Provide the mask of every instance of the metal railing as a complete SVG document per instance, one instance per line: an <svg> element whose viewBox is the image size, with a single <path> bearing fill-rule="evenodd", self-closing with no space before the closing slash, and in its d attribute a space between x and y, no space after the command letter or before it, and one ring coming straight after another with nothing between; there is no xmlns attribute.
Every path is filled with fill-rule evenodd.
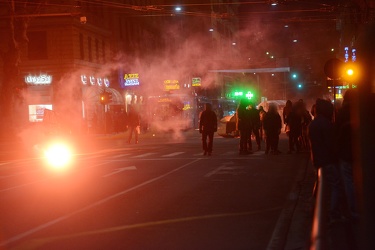
<svg viewBox="0 0 375 250"><path fill-rule="evenodd" d="M327 239L327 228L325 219L327 212L327 200L325 197L327 190L327 183L325 183L323 178L324 172L324 168L319 168L317 176L317 184L315 190L316 198L312 228L310 250L323 250L328 248Z"/></svg>

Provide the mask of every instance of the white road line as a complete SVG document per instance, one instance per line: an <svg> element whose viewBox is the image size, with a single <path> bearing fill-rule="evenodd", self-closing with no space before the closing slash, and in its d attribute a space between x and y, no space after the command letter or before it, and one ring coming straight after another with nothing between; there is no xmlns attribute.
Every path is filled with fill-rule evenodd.
<svg viewBox="0 0 375 250"><path fill-rule="evenodd" d="M131 154L123 154L114 156L111 157L112 159L119 158L130 155Z"/></svg>
<svg viewBox="0 0 375 250"><path fill-rule="evenodd" d="M152 183L164 178L180 170L201 160L202 159L195 159L164 174L144 182L140 184L109 196L103 199L97 201L80 209L64 215L46 223L40 225L32 229L19 234L0 243L0 247L3 247L11 243L19 240L37 232L56 224L73 216L86 211L103 204L109 201L135 190Z"/></svg>
<svg viewBox="0 0 375 250"><path fill-rule="evenodd" d="M193 156L203 156L203 152L199 153L193 154Z"/></svg>
<svg viewBox="0 0 375 250"><path fill-rule="evenodd" d="M227 168L227 166L225 165L223 165L206 174L205 177L209 177L217 173L223 169Z"/></svg>
<svg viewBox="0 0 375 250"><path fill-rule="evenodd" d="M149 156L156 154L157 153L144 153L146 154L143 154L136 156L130 158L141 158Z"/></svg>
<svg viewBox="0 0 375 250"><path fill-rule="evenodd" d="M179 155L185 153L183 152L174 152L176 153L166 154L168 155L164 155L161 157L171 157Z"/></svg>

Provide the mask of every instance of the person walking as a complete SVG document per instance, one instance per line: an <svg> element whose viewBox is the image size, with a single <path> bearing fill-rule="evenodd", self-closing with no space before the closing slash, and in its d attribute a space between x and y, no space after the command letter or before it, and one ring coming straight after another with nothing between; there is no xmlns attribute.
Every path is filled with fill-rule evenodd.
<svg viewBox="0 0 375 250"><path fill-rule="evenodd" d="M275 104L269 104L269 109L264 118L263 123L265 133L266 137L266 147L265 154L267 154L271 151L272 154L278 154L281 152L278 150L279 136L281 132L282 124L282 122L281 117L278 112L277 107Z"/></svg>
<svg viewBox="0 0 375 250"><path fill-rule="evenodd" d="M133 132L134 134L135 144L138 144L138 136L140 129L140 117L138 113L132 105L131 107L130 105L129 110L127 117L127 121L129 130L128 142L129 144L131 143Z"/></svg>
<svg viewBox="0 0 375 250"><path fill-rule="evenodd" d="M201 113L199 123L199 131L202 135L202 143L203 151L204 151L203 155L210 155L212 154L213 146L213 142L214 132L217 132L217 118L216 114L212 109L212 107L210 103L206 103L205 106L205 110ZM208 137L208 142L207 140Z"/></svg>
<svg viewBox="0 0 375 250"><path fill-rule="evenodd" d="M236 125L237 129L239 132L240 139L239 144L239 154L242 155L250 154L251 153L248 149L247 144L248 146L248 141L251 135L251 124L249 111L247 110L248 102L246 99L242 99L240 102L236 111L236 121L237 121Z"/></svg>

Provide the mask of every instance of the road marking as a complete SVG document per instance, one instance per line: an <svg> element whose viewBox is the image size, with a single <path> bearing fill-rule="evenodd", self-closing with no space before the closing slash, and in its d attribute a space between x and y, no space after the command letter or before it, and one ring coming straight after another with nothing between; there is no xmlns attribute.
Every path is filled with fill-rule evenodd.
<svg viewBox="0 0 375 250"><path fill-rule="evenodd" d="M202 152L200 153L193 154L193 156L203 156L203 153Z"/></svg>
<svg viewBox="0 0 375 250"><path fill-rule="evenodd" d="M108 174L103 176L103 178L111 176L115 174L121 173L121 172L129 170L134 170L138 169L134 166L130 166L128 167L124 167L115 169L114 171Z"/></svg>
<svg viewBox="0 0 375 250"><path fill-rule="evenodd" d="M119 158L130 155L131 154L123 154L114 156L111 157L112 159Z"/></svg>
<svg viewBox="0 0 375 250"><path fill-rule="evenodd" d="M195 159L168 172L164 174L149 180L130 188L114 194L107 197L103 199L97 201L89 205L85 206L80 209L73 211L55 219L51 221L47 222L29 230L12 237L4 241L0 242L0 247L3 247L9 244L22 239L37 232L54 225L67 219L73 216L91 209L95 207L99 206L109 201L133 191L164 178L180 170L201 160L202 159Z"/></svg>
<svg viewBox="0 0 375 250"><path fill-rule="evenodd" d="M171 219L155 221L126 225L117 226L106 228L90 231L84 231L76 233L42 238L33 239L26 242L20 246L20 249L30 249L30 250L43 248L47 244L57 241L62 240L66 240L74 238L92 236L111 233L114 232L118 232L131 229L143 228L156 226L163 225L167 225L187 222L208 220L222 218L226 218L248 216L252 216L258 214L262 214L268 212L277 211L282 209L282 207L274 207L270 208L267 208L254 211L248 211L233 213L212 214Z"/></svg>
<svg viewBox="0 0 375 250"><path fill-rule="evenodd" d="M237 174L240 173L235 170L243 170L243 167L241 166L229 166L227 165L232 165L235 163L231 162L227 162L225 163L224 163L220 166L212 171L206 174L205 177L211 177L212 175L219 174Z"/></svg>
<svg viewBox="0 0 375 250"><path fill-rule="evenodd" d="M174 152L176 153L166 154L168 155L164 155L161 157L171 157L179 155L185 153L183 152Z"/></svg>
<svg viewBox="0 0 375 250"><path fill-rule="evenodd" d="M157 153L144 153L146 154L143 154L136 156L130 158L141 158L149 156L156 154Z"/></svg>

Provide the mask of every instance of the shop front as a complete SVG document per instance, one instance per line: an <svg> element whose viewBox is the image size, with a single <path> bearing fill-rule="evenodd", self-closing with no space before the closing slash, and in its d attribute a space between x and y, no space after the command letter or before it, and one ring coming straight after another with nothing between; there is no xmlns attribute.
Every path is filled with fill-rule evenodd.
<svg viewBox="0 0 375 250"><path fill-rule="evenodd" d="M106 77L97 77L93 76L81 75L80 79L82 87L82 116L84 123L84 129L89 133L98 133L103 132L107 133L113 131L113 124L116 119L115 117L120 113L124 112L124 107L125 102L123 97L119 91L111 87L110 80ZM105 92L108 93L109 100L104 103L100 101L100 95Z"/></svg>
<svg viewBox="0 0 375 250"><path fill-rule="evenodd" d="M27 85L26 101L28 117L28 122L32 123L43 122L44 110L47 109L53 110L53 87L52 89L53 75L45 73L41 73L39 74L29 74L24 77L24 80Z"/></svg>

